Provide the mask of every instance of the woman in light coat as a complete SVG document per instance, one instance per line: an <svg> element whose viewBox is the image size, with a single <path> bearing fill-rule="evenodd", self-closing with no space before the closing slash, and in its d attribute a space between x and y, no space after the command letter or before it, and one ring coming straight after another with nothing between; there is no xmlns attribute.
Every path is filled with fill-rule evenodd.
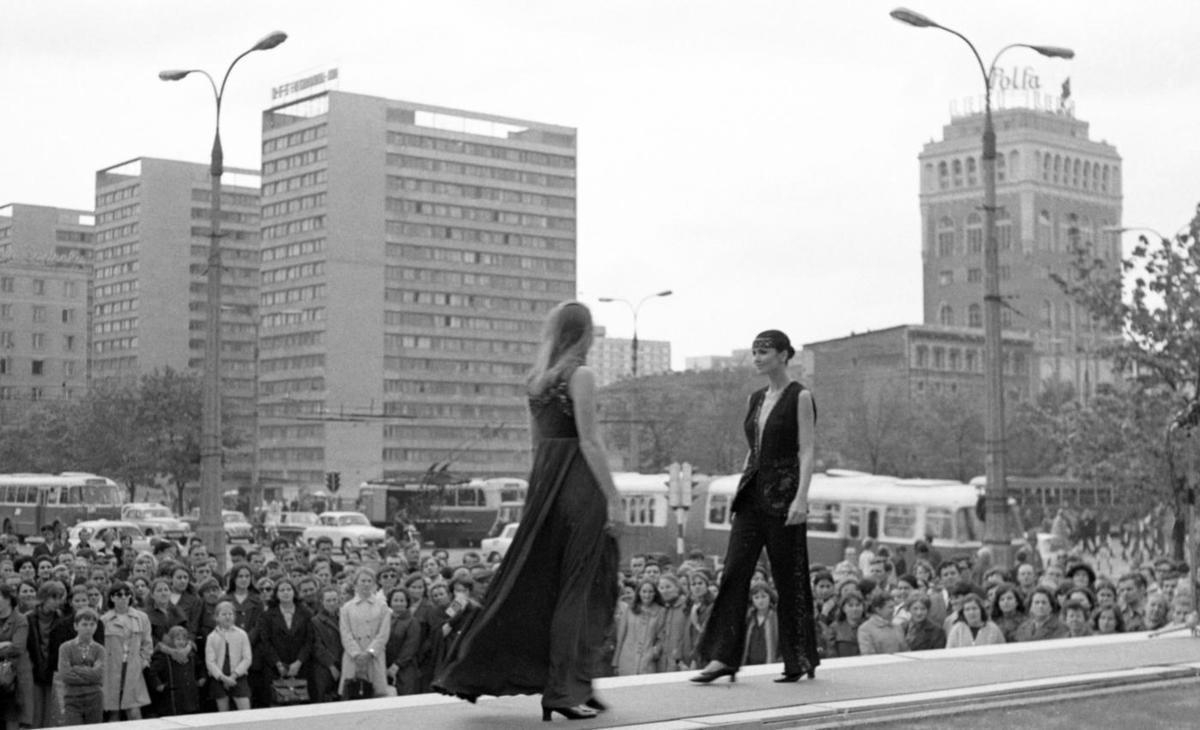
<svg viewBox="0 0 1200 730"><path fill-rule="evenodd" d="M103 707L112 719L119 719L120 711L124 710L128 719L141 719L141 707L150 704L150 699L143 675L143 669L149 666L153 650L152 632L150 618L140 610L131 607L133 600L132 588L128 583L117 582L109 589L108 598L112 608L100 617L104 628L106 657L102 680Z"/></svg>
<svg viewBox="0 0 1200 730"><path fill-rule="evenodd" d="M355 574L353 583L356 594L340 608L339 625L343 648L340 691L345 694L347 681L359 677L371 680L375 697L389 696L386 666L386 648L391 626L391 611L378 594L374 572L368 568L359 568Z"/></svg>
<svg viewBox="0 0 1200 730"><path fill-rule="evenodd" d="M639 585L635 603L620 617L617 633L617 640L614 663L617 675L625 676L657 672L657 663L662 651L661 639L665 613L660 595L654 582L645 579Z"/></svg>
<svg viewBox="0 0 1200 730"><path fill-rule="evenodd" d="M988 619L983 600L975 594L970 594L965 597L947 637L946 648L1006 643L1003 631L995 623Z"/></svg>

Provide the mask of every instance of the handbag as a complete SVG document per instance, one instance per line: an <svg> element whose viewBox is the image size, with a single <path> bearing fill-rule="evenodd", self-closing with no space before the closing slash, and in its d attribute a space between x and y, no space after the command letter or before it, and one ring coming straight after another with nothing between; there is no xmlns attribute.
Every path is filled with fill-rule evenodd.
<svg viewBox="0 0 1200 730"><path fill-rule="evenodd" d="M288 705L306 703L310 700L307 680L298 678L283 678L273 680L270 685L272 704L277 705Z"/></svg>
<svg viewBox="0 0 1200 730"><path fill-rule="evenodd" d="M371 680L359 677L357 677L346 680L344 689L347 700L369 699L374 697L374 686Z"/></svg>
<svg viewBox="0 0 1200 730"><path fill-rule="evenodd" d="M16 684L16 672L12 660L0 660L0 692L7 693L14 693Z"/></svg>

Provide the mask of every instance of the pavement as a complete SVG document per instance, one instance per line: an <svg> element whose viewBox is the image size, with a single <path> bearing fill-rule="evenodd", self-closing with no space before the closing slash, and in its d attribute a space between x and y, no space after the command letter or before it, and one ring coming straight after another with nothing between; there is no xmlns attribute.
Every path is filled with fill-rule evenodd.
<svg viewBox="0 0 1200 730"><path fill-rule="evenodd" d="M722 728L873 726L882 727L1042 726L1037 708L1042 703L1071 702L1098 692L1117 699L1093 727L1140 727L1172 725L1147 725L1130 715L1121 693L1160 693L1163 706L1174 706L1194 719L1200 679L1200 640L1184 632L1153 637L1145 633L828 660L819 667L816 679L786 686L773 683L782 665L745 667L735 682L700 686L688 682L689 672L600 679L596 681L597 694L612 708L594 720L573 722L571 728L647 728L651 730L695 730ZM482 698L476 705L437 695L415 696L138 721L122 726L134 730L176 730L219 726L236 730L342 730L391 730L397 726L425 729L499 730L534 727L540 720L539 697ZM1019 722L996 724L1004 712L1034 712ZM1058 727L1088 726L1069 719Z"/></svg>

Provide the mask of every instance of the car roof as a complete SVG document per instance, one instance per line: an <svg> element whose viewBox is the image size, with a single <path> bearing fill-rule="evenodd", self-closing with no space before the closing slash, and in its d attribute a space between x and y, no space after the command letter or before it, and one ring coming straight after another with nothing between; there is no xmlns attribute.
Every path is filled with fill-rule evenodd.
<svg viewBox="0 0 1200 730"><path fill-rule="evenodd" d="M120 527L131 527L139 529L141 528L133 522L118 520L91 520L89 521L82 521L77 523L70 528L72 530L77 530L85 527L89 529L97 528Z"/></svg>

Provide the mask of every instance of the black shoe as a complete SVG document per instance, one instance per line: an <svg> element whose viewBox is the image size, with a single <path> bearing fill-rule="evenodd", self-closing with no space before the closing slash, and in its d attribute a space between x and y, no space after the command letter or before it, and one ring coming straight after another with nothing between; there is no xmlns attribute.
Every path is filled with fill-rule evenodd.
<svg viewBox="0 0 1200 730"><path fill-rule="evenodd" d="M736 682L736 676L738 669L735 667L724 666L716 669L702 671L697 675L690 678L690 681L695 683L708 684L721 677L725 676L729 676L731 683Z"/></svg>
<svg viewBox="0 0 1200 730"><path fill-rule="evenodd" d="M584 703L586 706L598 712L604 712L610 708L599 699L592 697Z"/></svg>
<svg viewBox="0 0 1200 730"><path fill-rule="evenodd" d="M551 721L553 714L557 712L569 720L594 719L599 713L595 710L582 705L573 707L543 707L543 714L542 719L546 722Z"/></svg>
<svg viewBox="0 0 1200 730"><path fill-rule="evenodd" d="M815 679L815 668L809 668L806 672L786 673L781 677L773 680L776 683L793 683L798 682L801 677L806 675L810 679Z"/></svg>

